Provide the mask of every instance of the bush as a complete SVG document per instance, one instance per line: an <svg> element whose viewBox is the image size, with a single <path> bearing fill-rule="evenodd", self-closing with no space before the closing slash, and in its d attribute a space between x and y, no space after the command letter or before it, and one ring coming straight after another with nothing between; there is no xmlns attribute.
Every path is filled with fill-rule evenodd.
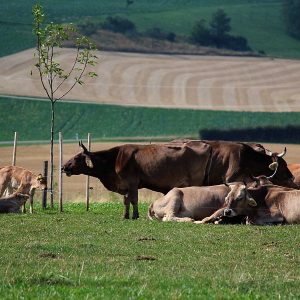
<svg viewBox="0 0 300 300"><path fill-rule="evenodd" d="M154 39L165 40L167 40L171 42L174 42L176 38L176 34L172 32L167 33L163 31L158 27L154 27L147 30L146 29L145 35Z"/></svg>
<svg viewBox="0 0 300 300"><path fill-rule="evenodd" d="M91 35L96 33L97 29L101 26L98 24L96 24L89 21L86 22L78 25L78 27L79 31L84 35L91 36Z"/></svg>
<svg viewBox="0 0 300 300"><path fill-rule="evenodd" d="M136 27L134 23L127 19L117 16L114 17L108 16L102 25L101 27L106 30L124 34L130 32L134 32L136 31Z"/></svg>
<svg viewBox="0 0 300 300"><path fill-rule="evenodd" d="M205 24L205 20L201 19L200 21L196 22L192 29L191 36L191 42L197 44L201 45L206 46L212 45L212 38L211 34L209 30L206 26Z"/></svg>
<svg viewBox="0 0 300 300"><path fill-rule="evenodd" d="M251 49L248 44L247 40L243 37L239 36L227 36L227 37L224 41L224 48L227 48L236 51L251 51Z"/></svg>

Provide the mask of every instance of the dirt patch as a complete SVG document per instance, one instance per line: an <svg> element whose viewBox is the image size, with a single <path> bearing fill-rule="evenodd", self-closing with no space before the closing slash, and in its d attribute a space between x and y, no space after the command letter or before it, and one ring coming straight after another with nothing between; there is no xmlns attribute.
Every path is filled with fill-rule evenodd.
<svg viewBox="0 0 300 300"><path fill-rule="evenodd" d="M39 257L43 258L47 258L56 259L59 257L55 254L50 252L46 252L41 254L40 253Z"/></svg>
<svg viewBox="0 0 300 300"><path fill-rule="evenodd" d="M150 256L140 255L136 257L136 260L142 260L151 261L156 260L156 258L152 256Z"/></svg>

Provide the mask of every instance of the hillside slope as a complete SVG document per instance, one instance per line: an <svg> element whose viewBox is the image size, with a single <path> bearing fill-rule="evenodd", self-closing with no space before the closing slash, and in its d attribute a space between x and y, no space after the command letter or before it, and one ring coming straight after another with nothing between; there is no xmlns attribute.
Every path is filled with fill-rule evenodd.
<svg viewBox="0 0 300 300"><path fill-rule="evenodd" d="M96 68L99 76L93 79L87 79L85 86L76 88L66 97L69 99L99 103L157 107L188 108L197 109L245 111L300 111L300 88L299 84L300 72L300 61L277 59L234 57L191 56L136 54L112 52L99 52L100 61ZM9 56L0 58L0 94L45 97L44 90L43 92L36 70L31 77L30 72L34 70L33 49ZM66 67L71 64L73 49L61 49L58 53L58 58Z"/></svg>
<svg viewBox="0 0 300 300"><path fill-rule="evenodd" d="M270 56L300 58L300 42L290 37L286 34L281 12L282 0L229 0L225 1L219 0L159 0L153 1L139 0L127 7L125 0L96 0L74 1L67 0L53 1L40 0L39 4L43 5L48 22L66 23L71 22L75 23L87 20L97 23L108 16L119 15L133 21L136 25L138 31L142 32L155 26L165 31L171 31L179 35L189 35L194 24L201 19L210 20L213 13L219 8L223 9L231 19L232 34L244 36L249 42L250 47L255 51L263 51ZM32 34L32 5L37 1L27 0L0 1L0 33L1 37L0 56L8 55L34 46L34 38Z"/></svg>

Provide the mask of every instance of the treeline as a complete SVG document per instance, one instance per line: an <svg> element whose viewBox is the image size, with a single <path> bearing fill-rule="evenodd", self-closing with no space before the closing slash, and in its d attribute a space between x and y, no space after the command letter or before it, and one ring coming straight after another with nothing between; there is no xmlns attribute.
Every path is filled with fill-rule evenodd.
<svg viewBox="0 0 300 300"><path fill-rule="evenodd" d="M173 32L167 32L158 27L152 27L141 33L137 30L136 25L131 21L120 16L109 16L104 21L96 22L86 21L78 25L80 31L85 35L90 36L97 33L98 28L122 34L129 38L134 39L142 37L147 37L159 40L166 40L170 42L175 42L184 40L185 42L201 46L213 47L233 50L236 51L251 51L251 50L245 37L230 35L231 28L230 24L231 20L223 10L219 9L213 14L208 28L203 19L195 23L189 36L183 37L179 37Z"/></svg>
<svg viewBox="0 0 300 300"><path fill-rule="evenodd" d="M250 128L230 129L203 129L199 131L199 136L201 139L216 140L225 140L229 141L233 140L238 141L256 141L276 143L300 143L300 127L298 126L288 125L280 127L272 126Z"/></svg>
<svg viewBox="0 0 300 300"><path fill-rule="evenodd" d="M247 39L241 36L233 36L228 33L231 31L231 26L230 24L231 20L222 9L218 9L212 16L208 27L204 19L199 20L201 21L196 22L192 30L191 37L192 42L200 45L207 46L213 46L213 47L229 49L237 51L250 51L251 49L248 44Z"/></svg>
<svg viewBox="0 0 300 300"><path fill-rule="evenodd" d="M283 0L283 15L286 27L286 30L289 35L295 38L300 40L300 0Z"/></svg>
<svg viewBox="0 0 300 300"><path fill-rule="evenodd" d="M85 35L90 36L97 33L97 30L100 29L111 31L116 33L120 33L125 35L129 38L137 38L142 36L147 37L164 40L167 40L171 42L175 42L176 38L176 34L173 32L166 32L158 27L154 27L149 29L142 33L138 32L135 24L131 21L125 18L118 16L109 16L102 22L94 23L96 22L87 21L78 25L80 31Z"/></svg>

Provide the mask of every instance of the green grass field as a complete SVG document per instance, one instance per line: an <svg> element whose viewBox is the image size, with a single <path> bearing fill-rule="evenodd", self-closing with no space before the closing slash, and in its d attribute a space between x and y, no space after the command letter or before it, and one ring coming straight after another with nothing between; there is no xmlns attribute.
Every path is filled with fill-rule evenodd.
<svg viewBox="0 0 300 300"><path fill-rule="evenodd" d="M80 138L85 137L89 131L92 135L94 140L121 139L127 137L148 140L165 137L167 139L181 137L199 138L199 132L204 130L223 129L257 129L258 134L261 128L271 127L284 129L288 126L300 127L300 113L237 112L225 111L209 111L185 109L169 109L94 104L61 102L56 105L56 121L55 138L58 139L58 131L62 132L65 139L75 139L77 133ZM25 98L0 97L0 142L13 140L14 131L18 131L20 141L48 140L50 133L50 101L29 100ZM280 142L290 142L289 138L293 138L293 142L300 142L295 136L291 137L287 131L286 137ZM259 141L259 135L254 140Z"/></svg>
<svg viewBox="0 0 300 300"><path fill-rule="evenodd" d="M188 35L194 23L201 18L209 20L212 13L221 7L231 17L232 33L244 36L248 39L250 45L255 51L264 50L268 55L275 56L300 58L300 42L286 35L281 14L281 0L229 0L225 1L217 0L171 0L165 1L161 0L155 1L140 0L135 2L127 8L125 0L104 0L100 2L96 0L76 1L67 0L59 1L48 1L42 0L38 2L43 5L48 21L74 23L89 19L95 21L99 21L110 15L120 15L130 19L136 23L138 31L143 31L154 26L158 26L165 30L172 31L178 34ZM11 54L34 46L34 42L32 34L32 21L31 10L33 5L36 1L32 0L12 1L0 3L0 31L1 37L0 56Z"/></svg>
<svg viewBox="0 0 300 300"><path fill-rule="evenodd" d="M93 203L90 211L86 212L83 204L66 204L64 213L58 213L57 209L42 211L39 207L34 215L1 215L0 222L1 249L0 272L0 299L300 299L300 244L299 225L264 227L237 225L200 225L151 221L146 218L147 203L140 204L141 218L135 221L129 220L124 221L121 217L123 208L122 203Z"/></svg>

